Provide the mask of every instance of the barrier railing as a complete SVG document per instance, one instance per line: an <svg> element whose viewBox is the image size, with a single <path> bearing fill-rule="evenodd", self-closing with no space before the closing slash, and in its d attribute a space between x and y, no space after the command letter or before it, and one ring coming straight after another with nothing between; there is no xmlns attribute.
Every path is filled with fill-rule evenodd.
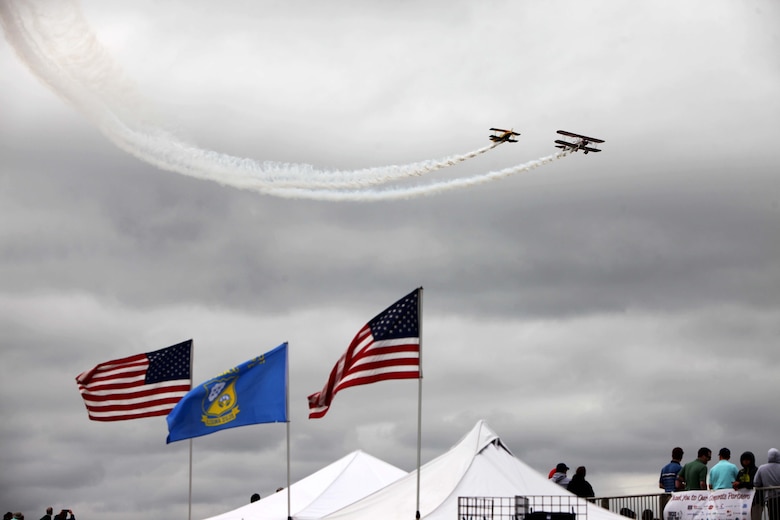
<svg viewBox="0 0 780 520"><path fill-rule="evenodd" d="M601 507L620 515L641 520L663 520L663 511L666 504L670 499L672 495L668 493L660 493L656 494L632 495L604 497L598 497L592 500ZM755 488L759 496L759 502L762 502L762 494L767 491L774 490L780 490L780 486L772 486L774 487ZM766 508L762 508L761 520L768 520L768 514Z"/></svg>
<svg viewBox="0 0 780 520"><path fill-rule="evenodd" d="M619 496L599 497L593 499L596 504L603 508L625 517L643 520L661 520L664 507L671 496L670 494L662 493L656 494L630 495Z"/></svg>
<svg viewBox="0 0 780 520"><path fill-rule="evenodd" d="M558 495L548 496L526 495L527 496L504 497L458 497L458 520L587 520L587 514L588 502L574 495Z"/></svg>
<svg viewBox="0 0 780 520"><path fill-rule="evenodd" d="M458 520L587 520L588 506L594 504L624 517L640 520L663 520L663 510L672 495L667 493L598 497L585 500L573 495L540 496L534 495L507 497L458 497ZM780 491L780 485L771 487L756 488L760 502L765 491ZM759 505L761 520L769 520L767 509ZM755 519L759 518L757 510Z"/></svg>

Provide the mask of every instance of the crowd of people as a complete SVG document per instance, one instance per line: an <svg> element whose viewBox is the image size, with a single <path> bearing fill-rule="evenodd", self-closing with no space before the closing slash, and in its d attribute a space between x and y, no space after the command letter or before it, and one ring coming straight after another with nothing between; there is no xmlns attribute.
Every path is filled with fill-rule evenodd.
<svg viewBox="0 0 780 520"><path fill-rule="evenodd" d="M75 517L71 509L61 509L59 513L53 516L53 507L49 506L46 510L46 513L42 516L40 520L75 520ZM4 516L3 520L24 520L24 514L20 512L7 512Z"/></svg>
<svg viewBox="0 0 780 520"><path fill-rule="evenodd" d="M684 453L682 448L676 446L672 451L672 460L660 470L659 487L668 493L693 490L746 489L780 487L780 450L773 448L768 451L766 463L757 467L755 455L750 451L743 452L739 460L741 468L731 462L731 451L724 447L719 450L717 463L708 471L707 465L712 458L712 451L705 446L698 450L696 458L682 465ZM780 520L780 488L756 493L751 514L751 520L761 519L762 507L766 506L769 520Z"/></svg>
<svg viewBox="0 0 780 520"><path fill-rule="evenodd" d="M659 487L667 493L692 490L705 490L771 488L756 493L751 514L751 520L760 520L763 506L767 508L768 520L780 520L780 450L772 448L768 451L766 463L757 466L755 455L750 451L743 452L739 459L741 467L731 462L731 451L727 448L721 448L718 453L718 462L708 470L708 464L712 458L712 451L706 447L699 448L695 459L683 464L684 450L676 446L672 451L672 460L660 470ZM588 498L596 497L591 485L585 478L587 469L583 466L578 467L570 479L567 474L570 468L562 462L549 472L548 478L579 497Z"/></svg>

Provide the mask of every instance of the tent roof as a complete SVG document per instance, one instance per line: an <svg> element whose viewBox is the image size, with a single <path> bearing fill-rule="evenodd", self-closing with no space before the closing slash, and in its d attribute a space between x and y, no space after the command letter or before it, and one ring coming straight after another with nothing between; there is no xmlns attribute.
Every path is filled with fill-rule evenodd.
<svg viewBox="0 0 780 520"><path fill-rule="evenodd" d="M329 513L345 506L391 483L408 473L360 450L357 450L291 485L289 490L290 502L290 513L296 518L320 518ZM207 520L276 520L288 518L288 489L284 490L228 512L211 517Z"/></svg>
<svg viewBox="0 0 780 520"><path fill-rule="evenodd" d="M554 496L574 496L512 455L495 432L490 429L484 421L479 421L472 430L447 452L421 467L420 476L420 516L427 520L451 520L457 517L457 500L459 496L474 497L513 497L517 495ZM373 518L407 520L415 517L416 507L417 472L415 471L356 502L326 516L326 520L351 520ZM587 504L588 520L624 520L626 519L593 504ZM575 501L586 501L575 497Z"/></svg>

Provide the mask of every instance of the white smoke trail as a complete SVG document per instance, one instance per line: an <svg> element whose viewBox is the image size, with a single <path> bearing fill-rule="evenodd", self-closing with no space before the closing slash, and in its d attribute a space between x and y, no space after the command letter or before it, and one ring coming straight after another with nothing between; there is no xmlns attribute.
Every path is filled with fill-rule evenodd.
<svg viewBox="0 0 780 520"><path fill-rule="evenodd" d="M181 140L150 122L151 114L142 110L146 107L131 84L99 43L73 1L32 1L16 0L0 5L0 16L8 39L35 74L83 112L120 148L160 168L233 186L243 187L250 186L265 193L266 188L291 188L298 187L330 189L361 188L424 174L468 160L495 148L498 142L469 153L411 164L369 168L351 171L321 170L307 164L288 164L269 161L259 162L202 149Z"/></svg>
<svg viewBox="0 0 780 520"><path fill-rule="evenodd" d="M374 191L365 188L424 174L468 160L493 149L501 143L494 143L469 153L404 165L377 167L347 171L318 169L312 165L260 161L232 156L201 148L181 140L154 123L154 116L134 87L100 44L83 17L75 0L1 0L0 18L6 37L21 58L38 77L95 123L104 134L121 149L158 168L229 186L283 197L325 200L377 200L415 197L486 182L524 171L566 154L559 154L523 165L473 177L408 188Z"/></svg>
<svg viewBox="0 0 780 520"><path fill-rule="evenodd" d="M415 186L381 190L319 190L297 189L283 189L275 190L274 195L289 198L302 198L331 201L374 201L407 199L438 194L450 190L471 187L526 172L564 157L570 154L571 150L567 149L548 156L519 165L492 172L461 178Z"/></svg>

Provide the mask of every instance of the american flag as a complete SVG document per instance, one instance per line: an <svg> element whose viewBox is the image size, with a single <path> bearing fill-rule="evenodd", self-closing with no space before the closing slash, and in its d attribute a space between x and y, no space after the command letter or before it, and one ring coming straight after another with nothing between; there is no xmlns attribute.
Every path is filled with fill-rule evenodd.
<svg viewBox="0 0 780 520"><path fill-rule="evenodd" d="M191 361L192 339L157 351L135 355L102 363L93 368L78 375L76 379L90 419L97 421L116 421L167 415L184 395L188 393L191 387Z"/></svg>
<svg viewBox="0 0 780 520"><path fill-rule="evenodd" d="M327 383L322 391L312 394L308 398L310 412L309 418L321 418L326 414L336 393L345 388L393 379L420 379L420 358L419 303L421 288L418 288L395 303L367 323L357 334L332 370Z"/></svg>

